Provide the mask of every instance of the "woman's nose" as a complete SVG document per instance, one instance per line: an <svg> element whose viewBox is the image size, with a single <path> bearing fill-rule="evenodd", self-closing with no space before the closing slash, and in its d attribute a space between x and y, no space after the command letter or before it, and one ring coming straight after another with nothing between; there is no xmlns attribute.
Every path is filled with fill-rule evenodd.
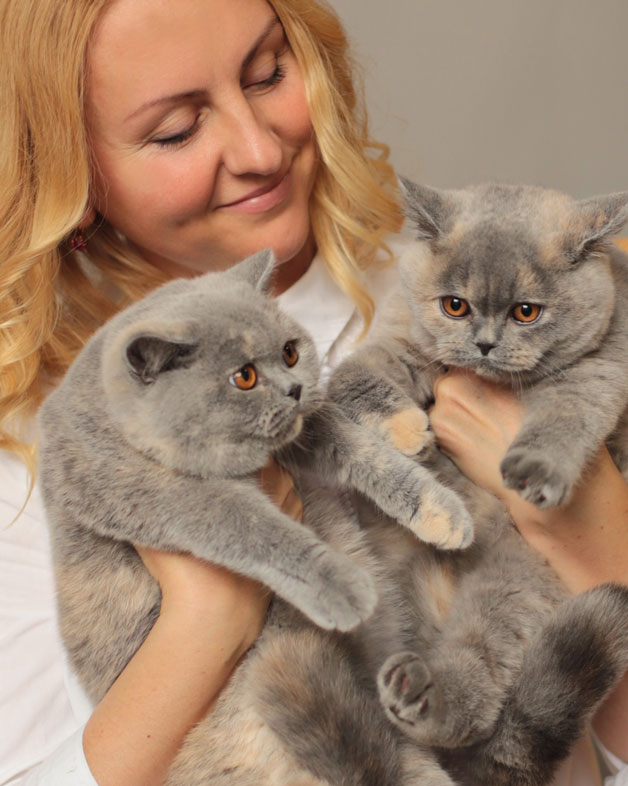
<svg viewBox="0 0 628 786"><path fill-rule="evenodd" d="M278 171L282 164L282 149L280 140L261 112L257 112L243 99L230 113L223 126L224 139L223 163L232 175L252 174L271 175Z"/></svg>

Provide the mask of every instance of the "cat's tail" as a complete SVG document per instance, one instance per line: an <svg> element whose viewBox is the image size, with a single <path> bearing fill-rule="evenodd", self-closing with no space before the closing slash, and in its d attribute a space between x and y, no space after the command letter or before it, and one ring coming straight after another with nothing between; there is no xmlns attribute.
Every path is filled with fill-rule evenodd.
<svg viewBox="0 0 628 786"><path fill-rule="evenodd" d="M526 650L521 674L497 722L495 733L487 742L458 751L447 765L453 774L460 773L462 781L495 786L543 786L549 782L558 766L569 754L573 746L585 732L586 725L597 708L628 669L628 587L608 583L563 602Z"/></svg>
<svg viewBox="0 0 628 786"><path fill-rule="evenodd" d="M374 694L359 683L348 657L332 636L311 630L277 636L267 647L263 657L258 659L250 676L256 699L256 710L296 761L323 783L332 786L395 786L421 783L409 773L431 771L430 766L442 772L431 756L426 754L426 770L403 753L394 730L385 717ZM452 783L444 774L443 786ZM441 780L428 781L440 786Z"/></svg>

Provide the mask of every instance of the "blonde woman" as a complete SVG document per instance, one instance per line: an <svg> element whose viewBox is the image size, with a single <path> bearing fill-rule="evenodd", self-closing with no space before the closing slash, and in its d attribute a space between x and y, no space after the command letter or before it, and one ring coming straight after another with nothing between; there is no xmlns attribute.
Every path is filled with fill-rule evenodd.
<svg viewBox="0 0 628 786"><path fill-rule="evenodd" d="M385 239L393 251L401 241L390 238L402 225L394 176L379 148L369 144L361 103L355 93L344 33L332 11L310 0L3 0L0 10L1 181L0 186L0 421L3 452L0 461L0 667L3 677L0 711L0 784L16 786L128 786L161 784L186 732L208 711L237 662L261 630L268 599L261 586L184 555L141 554L163 591L160 616L141 647L97 707L88 707L65 669L54 616L54 598L45 525L36 482L26 508L10 528L27 495L29 473L36 478L33 416L46 391L55 384L92 331L114 312L168 278L228 267L252 251L272 246L278 259L277 296L315 335L324 371L333 366L370 322L376 300L394 280L394 266L385 267ZM483 408L454 375L442 385L448 395L438 396L434 421L442 424L446 449L458 460L491 468L501 443L481 424L475 446L447 437L447 427L458 422L457 403L479 416ZM617 483L599 499L594 485L581 491L587 514L581 526L591 534L591 582L617 577L617 561L604 562L605 544L594 533L601 520L620 521L627 491ZM289 477L271 466L259 480L284 510L298 519L301 510ZM621 695L600 719L600 736L620 757L627 724ZM571 786L597 783L591 761L581 765L576 752L560 777ZM517 404L504 394L486 388L481 394L496 399L505 423L518 419ZM543 521L550 543L535 544L550 552L552 536L570 525L559 516ZM567 561L555 565L576 590L585 584ZM599 473L612 473L607 455L600 457ZM531 513L526 511L517 519L524 532Z"/></svg>

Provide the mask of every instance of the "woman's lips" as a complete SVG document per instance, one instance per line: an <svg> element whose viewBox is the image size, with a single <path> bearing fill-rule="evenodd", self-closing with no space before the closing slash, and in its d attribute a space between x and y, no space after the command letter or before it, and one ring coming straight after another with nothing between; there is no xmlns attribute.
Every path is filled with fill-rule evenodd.
<svg viewBox="0 0 628 786"><path fill-rule="evenodd" d="M290 192L291 183L290 170L287 171L280 180L269 186L255 190L238 200L219 206L218 209L232 212L253 213L259 213L268 211L279 205L286 199Z"/></svg>

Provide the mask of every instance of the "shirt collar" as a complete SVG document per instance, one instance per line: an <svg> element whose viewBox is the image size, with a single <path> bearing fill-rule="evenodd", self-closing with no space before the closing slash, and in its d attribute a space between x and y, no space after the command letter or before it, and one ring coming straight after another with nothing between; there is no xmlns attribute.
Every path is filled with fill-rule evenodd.
<svg viewBox="0 0 628 786"><path fill-rule="evenodd" d="M326 358L332 346L351 318L355 310L355 305L342 291L331 277L321 255L317 254L304 275L287 290L275 299L284 312L293 318L307 330L314 342L321 362Z"/></svg>

